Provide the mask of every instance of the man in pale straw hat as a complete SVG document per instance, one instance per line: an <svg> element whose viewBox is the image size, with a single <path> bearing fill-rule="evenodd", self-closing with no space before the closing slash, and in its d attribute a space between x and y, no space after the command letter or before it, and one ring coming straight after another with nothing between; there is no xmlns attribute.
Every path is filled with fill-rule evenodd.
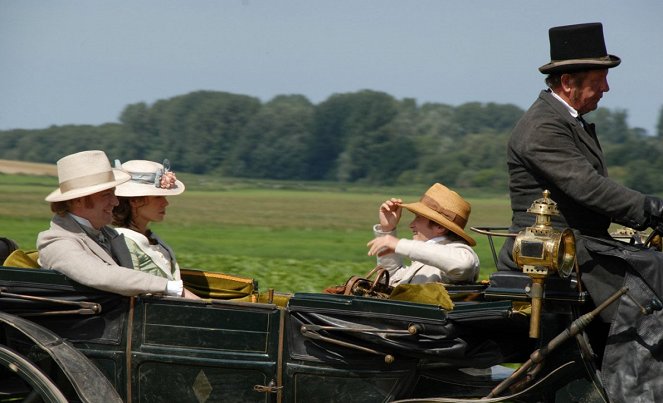
<svg viewBox="0 0 663 403"><path fill-rule="evenodd" d="M56 270L84 285L106 291L128 296L132 296L145 293L161 293L180 297L184 291L182 281L173 281L132 269L132 261L123 238L107 225L112 221L112 210L118 203L114 191L116 186L129 180L130 176L120 170L113 170L104 152L94 150L76 153L62 158L57 163L59 187L44 199L51 203L51 210L55 213L49 229L40 233L37 240L37 247L39 251L39 261L42 267Z"/></svg>
<svg viewBox="0 0 663 403"><path fill-rule="evenodd" d="M173 250L148 227L151 222L162 222L166 214L166 209L169 204L167 197L179 195L184 192L185 186L170 169L169 161L165 159L164 164L145 160L132 160L120 165L118 160L115 165L130 175L131 179L117 186L115 191L119 204L113 208L113 224L118 233L123 235L131 255L134 269L146 272L172 280L181 280L180 269ZM185 289L185 297L192 298L197 298L194 294Z"/></svg>
<svg viewBox="0 0 663 403"><path fill-rule="evenodd" d="M637 229L662 228L663 214L663 200L628 188L608 178L606 166L594 125L585 122L583 115L597 108L599 100L609 89L607 78L608 70L619 65L622 60L606 51L602 23L587 23L550 28L549 33L551 61L540 67L539 71L547 76L545 80L547 86L513 129L507 151L512 217L510 232L517 232L533 224L536 217L526 212L533 201L542 197L543 190L549 190L561 214L552 218L556 228L572 228L576 234L578 262L582 273L582 280L596 305L624 285L637 292L630 293L643 306L663 298L663 257L660 252L618 242L609 237L609 227L612 222ZM611 399L615 401L663 401L663 384L659 381L663 370L663 349L660 344L663 331L663 315L658 311L645 318L633 301L624 296L601 314L605 323L592 339L594 349L602 358L602 376ZM499 270L518 270L512 258L513 238L507 238L500 253ZM607 338L610 321L612 325L611 337Z"/></svg>
<svg viewBox="0 0 663 403"><path fill-rule="evenodd" d="M375 239L368 243L369 250L368 255L377 256L377 263L390 272L390 285L407 284L416 284L432 282L451 283L467 283L476 281L479 273L479 258L471 247L476 244L475 240L464 231L471 211L471 206L460 195L441 184L437 183L430 187L418 202L403 204L401 199L392 198L382 203L379 209L379 224L374 226ZM413 213L415 217L409 225L413 235L412 239L397 238L396 228L400 220L403 207ZM412 263L407 267L403 263L403 257L410 259Z"/></svg>

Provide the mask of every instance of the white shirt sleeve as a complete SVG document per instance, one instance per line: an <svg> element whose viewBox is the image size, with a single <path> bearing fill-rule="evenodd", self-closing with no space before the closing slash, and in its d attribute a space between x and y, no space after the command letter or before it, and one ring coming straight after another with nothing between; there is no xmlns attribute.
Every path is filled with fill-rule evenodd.
<svg viewBox="0 0 663 403"><path fill-rule="evenodd" d="M381 256L377 256L377 264L385 268L392 276L399 268L403 266L403 262L401 256L395 253L389 253ZM380 224L376 224L373 228L375 238L383 236L390 235L397 237L397 232L395 229L392 231L382 231Z"/></svg>
<svg viewBox="0 0 663 403"><path fill-rule="evenodd" d="M412 260L424 263L425 265L432 266L440 270L443 278L445 277L454 282L474 281L478 278L479 270L479 261L478 257L472 248L468 245L458 242L453 242L445 244L419 241L406 239L400 239L396 248L396 254L405 256Z"/></svg>
<svg viewBox="0 0 663 403"><path fill-rule="evenodd" d="M169 280L167 284L166 290L166 294L170 296L182 296L183 294L184 287L183 286L183 281L179 280Z"/></svg>

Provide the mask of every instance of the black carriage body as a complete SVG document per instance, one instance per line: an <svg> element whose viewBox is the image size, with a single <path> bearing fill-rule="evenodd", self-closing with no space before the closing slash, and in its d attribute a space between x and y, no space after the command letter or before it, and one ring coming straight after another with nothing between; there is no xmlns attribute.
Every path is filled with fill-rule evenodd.
<svg viewBox="0 0 663 403"><path fill-rule="evenodd" d="M329 294L295 294L284 304L208 300L198 301L161 297L127 298L86 288L53 271L0 267L0 310L4 315L0 344L35 364L73 401L190 402L386 402L402 399L422 399L443 396L454 398L478 398L486 395L511 371L499 364L525 361L536 347L562 330L574 316L572 304L551 302L546 314L542 341L529 339L527 316L514 313L512 302L523 295L522 285L492 289L481 284L469 289L460 287L456 292L473 301L459 302L449 313L438 306ZM594 378L590 364L582 356L574 339L543 368L550 373L549 379L511 401L572 401L579 396L589 402L603 400L603 395ZM102 388L88 385L95 372L63 368L46 338L31 337L19 321L29 321L87 357L108 381L117 396L97 399L86 396L85 389ZM17 295L99 304L101 312L92 313L78 306L23 299ZM11 372L7 368L0 381L0 396L9 395Z"/></svg>

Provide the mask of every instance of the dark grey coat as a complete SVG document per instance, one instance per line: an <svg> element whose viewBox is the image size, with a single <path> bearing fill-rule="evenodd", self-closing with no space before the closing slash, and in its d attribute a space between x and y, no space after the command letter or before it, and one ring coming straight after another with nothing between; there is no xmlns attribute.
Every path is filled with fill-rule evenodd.
<svg viewBox="0 0 663 403"><path fill-rule="evenodd" d="M643 211L645 195L609 180L601 148L592 124L585 127L549 91L543 91L514 128L508 145L507 158L511 203L513 214L510 232L517 232L534 223L534 216L526 212L534 200L542 197L543 190L548 189L562 214L552 220L556 228L573 228L577 238L578 259L582 272L582 280L594 301L599 303L624 284L629 285L642 305L654 297L663 295L663 258L660 253L620 243L611 239L607 230L612 222L642 230L648 220ZM605 321L612 321L610 335L603 357L602 378L613 401L663 401L663 387L657 384L656 379L663 375L663 350L652 342L652 323L657 324L657 335L663 335L663 316L659 313L644 318L626 296L602 315ZM502 270L518 270L511 257L513 238L508 238L500 253L498 268Z"/></svg>
<svg viewBox="0 0 663 403"><path fill-rule="evenodd" d="M611 221L634 228L642 226L646 220L643 211L645 195L621 185L609 179L600 146L592 128L587 132L578 120L572 117L563 104L546 91L542 91L539 97L521 119L514 129L508 145L507 158L511 203L517 224L530 225L532 216L522 217L533 201L542 197L542 191L547 188L551 193L551 198L557 203L562 216L558 223L575 229L585 235L607 237Z"/></svg>

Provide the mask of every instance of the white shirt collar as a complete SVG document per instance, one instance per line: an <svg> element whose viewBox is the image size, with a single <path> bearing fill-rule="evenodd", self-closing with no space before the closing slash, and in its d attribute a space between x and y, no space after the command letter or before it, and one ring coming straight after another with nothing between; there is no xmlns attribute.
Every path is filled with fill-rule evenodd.
<svg viewBox="0 0 663 403"><path fill-rule="evenodd" d="M549 89L549 91L553 97L560 101L566 108L571 115L572 117L576 118L579 116L578 112L565 101L557 94L551 89Z"/></svg>
<svg viewBox="0 0 663 403"><path fill-rule="evenodd" d="M448 240L448 237L444 236L439 236L425 241L425 243L440 243Z"/></svg>
<svg viewBox="0 0 663 403"><path fill-rule="evenodd" d="M95 229L90 222L90 221L82 217L76 215L72 213L68 213L76 222L90 230L91 230L95 232L99 232L99 230Z"/></svg>

